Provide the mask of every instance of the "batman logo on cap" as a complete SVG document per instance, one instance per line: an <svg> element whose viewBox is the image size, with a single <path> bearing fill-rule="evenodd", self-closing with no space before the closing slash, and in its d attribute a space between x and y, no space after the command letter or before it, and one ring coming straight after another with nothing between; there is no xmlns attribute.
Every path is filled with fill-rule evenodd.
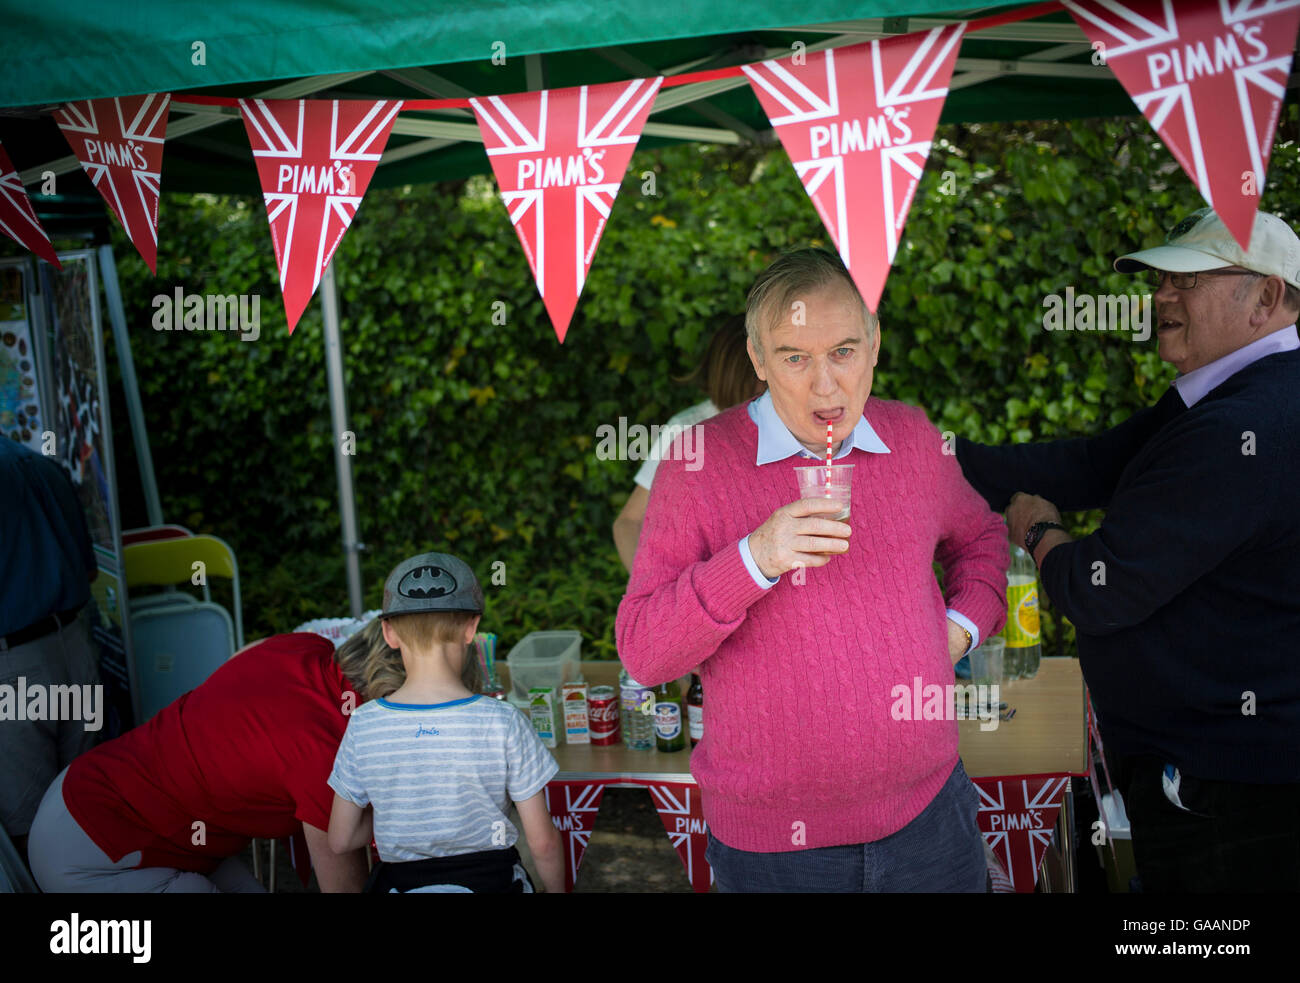
<svg viewBox="0 0 1300 983"><path fill-rule="evenodd" d="M1205 211L1198 211L1187 216L1176 225L1169 233L1166 238L1166 242L1171 242L1182 237L1190 231L1205 215Z"/></svg>
<svg viewBox="0 0 1300 983"><path fill-rule="evenodd" d="M398 593L405 597L416 599L429 599L447 596L456 592L458 585L454 578L443 568L436 566L423 566L407 572L401 579L398 585Z"/></svg>

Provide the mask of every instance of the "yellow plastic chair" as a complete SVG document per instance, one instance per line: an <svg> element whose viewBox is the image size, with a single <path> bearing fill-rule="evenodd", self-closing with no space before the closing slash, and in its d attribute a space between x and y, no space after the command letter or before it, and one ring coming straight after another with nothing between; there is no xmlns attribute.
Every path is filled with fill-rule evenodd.
<svg viewBox="0 0 1300 983"><path fill-rule="evenodd" d="M193 584L195 575L202 570L205 600L210 597L206 584L207 577L216 576L232 580L235 651L244 646L240 584L236 559L231 547L220 538L208 534L188 537L137 543L125 547L123 551L128 589L143 586L168 586ZM194 566L199 563L204 564L199 569Z"/></svg>
<svg viewBox="0 0 1300 983"><path fill-rule="evenodd" d="M204 598L202 605L190 595L160 595L132 600L133 616L141 626L156 618L186 619L189 615L200 615L202 609L225 611L211 601L206 578L214 576L229 579L232 583L234 626L233 647L225 654L226 659L244 646L241 595L237 564L233 551L227 543L215 536L198 535L133 543L123 548L128 590L143 587L202 586ZM252 841L254 876L262 880L259 841ZM270 866L270 890L275 890L275 842L271 841ZM195 584L194 577L201 570L204 575L199 585Z"/></svg>

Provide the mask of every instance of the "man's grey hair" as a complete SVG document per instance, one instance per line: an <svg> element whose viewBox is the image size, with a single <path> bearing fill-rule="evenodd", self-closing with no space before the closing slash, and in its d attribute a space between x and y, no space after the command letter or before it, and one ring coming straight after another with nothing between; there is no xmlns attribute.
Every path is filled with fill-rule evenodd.
<svg viewBox="0 0 1300 983"><path fill-rule="evenodd" d="M1285 306L1300 313L1300 288L1289 283L1285 283L1284 302Z"/></svg>
<svg viewBox="0 0 1300 983"><path fill-rule="evenodd" d="M775 328L783 321L795 301L840 283L847 288L860 309L869 340L878 328L878 319L867 308L850 274L838 255L823 249L806 248L781 255L758 276L748 294L745 320L746 332L761 363L764 358L762 343L763 328Z"/></svg>
<svg viewBox="0 0 1300 983"><path fill-rule="evenodd" d="M1300 289L1293 285L1283 280L1283 288L1282 303L1284 308L1300 313ZM1251 270L1250 272L1254 274L1252 278L1244 278L1238 285L1233 295L1235 300L1244 300L1253 284L1259 280L1270 275Z"/></svg>

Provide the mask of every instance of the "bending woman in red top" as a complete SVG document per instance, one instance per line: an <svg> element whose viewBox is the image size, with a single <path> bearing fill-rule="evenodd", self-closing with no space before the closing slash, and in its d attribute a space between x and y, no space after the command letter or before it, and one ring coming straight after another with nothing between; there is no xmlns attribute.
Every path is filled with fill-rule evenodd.
<svg viewBox="0 0 1300 983"><path fill-rule="evenodd" d="M179 698L144 724L80 756L54 781L41 803L29 840L29 859L39 887L48 892L221 892L262 890L238 858L252 838L282 838L302 828L322 892L361 891L368 873L364 849L341 855L331 852L326 837L333 797L327 781L351 711L363 701L390 693L405 680L400 654L383 643L376 621L335 651L330 640L304 633L277 635L241 650L199 687Z"/></svg>

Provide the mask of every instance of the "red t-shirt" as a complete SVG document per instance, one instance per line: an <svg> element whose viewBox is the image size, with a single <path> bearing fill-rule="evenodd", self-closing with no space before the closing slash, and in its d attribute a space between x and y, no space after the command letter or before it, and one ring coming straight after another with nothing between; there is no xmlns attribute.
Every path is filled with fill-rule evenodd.
<svg viewBox="0 0 1300 983"><path fill-rule="evenodd" d="M62 785L64 800L74 820L114 862L137 850L143 851L139 867L167 867L207 874L253 839L288 837L303 822L327 830L334 796L327 782L350 712L361 701L334 662L332 642L317 635L298 633L274 636L231 659L194 690L177 699L144 724L74 759Z"/></svg>

